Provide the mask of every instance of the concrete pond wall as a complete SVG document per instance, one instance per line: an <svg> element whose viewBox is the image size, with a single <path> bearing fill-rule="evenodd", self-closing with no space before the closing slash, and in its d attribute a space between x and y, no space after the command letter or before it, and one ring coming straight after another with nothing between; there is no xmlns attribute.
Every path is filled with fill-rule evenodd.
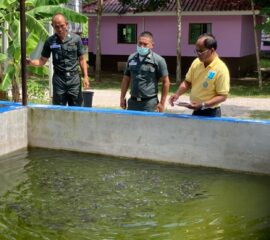
<svg viewBox="0 0 270 240"><path fill-rule="evenodd" d="M28 128L20 131L28 137L27 146L68 150L91 153L95 153L122 157L160 161L200 166L213 167L231 170L270 174L270 121L245 120L228 118L205 118L186 115L159 113L149 113L129 111L73 107L69 107L38 105L31 105L26 109L10 111L0 115L0 119L7 118L6 123L11 122L11 118L20 119L14 113L19 114L22 122L18 128L26 128L26 121ZM3 136L0 143L0 156L7 152L2 150L4 145L10 145L3 142ZM1 136L8 135L10 130L3 134L1 129ZM17 147L25 147L26 144ZM13 123L18 121L12 119Z"/></svg>
<svg viewBox="0 0 270 240"><path fill-rule="evenodd" d="M11 103L5 103L4 106L0 100L0 156L15 151L19 149L25 148L28 146L27 123L27 112L28 112L27 108L21 107L20 105Z"/></svg>

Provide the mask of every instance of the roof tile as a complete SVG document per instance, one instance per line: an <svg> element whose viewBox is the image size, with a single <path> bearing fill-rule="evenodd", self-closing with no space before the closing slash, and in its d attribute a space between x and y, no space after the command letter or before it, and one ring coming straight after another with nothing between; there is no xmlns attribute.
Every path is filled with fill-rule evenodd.
<svg viewBox="0 0 270 240"><path fill-rule="evenodd" d="M188 12L205 11L244 11L251 10L250 0L182 0L182 11ZM135 10L127 6L123 7L118 0L104 0L103 13L107 14L111 13L118 14L123 14L127 12L132 12ZM167 12L176 11L176 0L171 0L166 7L162 7L156 11L163 12ZM96 1L92 3L83 6L83 12L91 14L95 13L96 5ZM145 4L149 0L143 0Z"/></svg>

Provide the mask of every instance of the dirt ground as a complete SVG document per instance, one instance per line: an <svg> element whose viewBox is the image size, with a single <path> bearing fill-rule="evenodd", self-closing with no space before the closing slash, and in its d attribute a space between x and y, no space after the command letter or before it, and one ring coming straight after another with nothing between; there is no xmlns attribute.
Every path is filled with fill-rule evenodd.
<svg viewBox="0 0 270 240"><path fill-rule="evenodd" d="M251 112L256 110L263 111L270 111L270 98L255 98L233 97L229 97L222 105L222 116L227 117L242 118L246 118L250 117ZM103 108L120 109L120 90L99 90L91 89L94 93L92 107ZM175 113L187 114L191 114L192 110L182 107L177 106L172 108L167 101L166 106L166 112ZM189 96L182 96L180 101L189 101Z"/></svg>

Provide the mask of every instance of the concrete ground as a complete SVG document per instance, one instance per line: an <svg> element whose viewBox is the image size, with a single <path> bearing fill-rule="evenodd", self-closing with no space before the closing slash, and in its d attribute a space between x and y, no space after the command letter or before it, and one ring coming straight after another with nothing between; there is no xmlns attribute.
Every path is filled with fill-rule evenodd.
<svg viewBox="0 0 270 240"><path fill-rule="evenodd" d="M226 102L222 103L222 116L229 117L242 118L246 118L250 117L251 112L256 110L263 111L270 111L270 98L256 98L234 97L229 97ZM120 90L100 90L92 89L94 93L92 107L103 108L120 109ZM192 110L182 107L177 106L172 108L167 101L166 106L166 112L186 114L191 114ZM185 95L181 97L181 101L189 101L189 97Z"/></svg>

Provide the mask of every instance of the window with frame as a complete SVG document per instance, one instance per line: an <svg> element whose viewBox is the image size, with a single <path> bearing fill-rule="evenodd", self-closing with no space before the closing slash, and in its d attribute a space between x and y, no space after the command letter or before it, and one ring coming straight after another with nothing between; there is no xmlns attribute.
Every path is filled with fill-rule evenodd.
<svg viewBox="0 0 270 240"><path fill-rule="evenodd" d="M118 43L134 44L137 43L137 24L118 24Z"/></svg>
<svg viewBox="0 0 270 240"><path fill-rule="evenodd" d="M204 33L212 33L212 24L210 23L190 23L189 26L189 44L195 44L199 36Z"/></svg>
<svg viewBox="0 0 270 240"><path fill-rule="evenodd" d="M268 33L264 33L266 32L262 31L261 39L263 44L263 46L270 46L270 34Z"/></svg>

